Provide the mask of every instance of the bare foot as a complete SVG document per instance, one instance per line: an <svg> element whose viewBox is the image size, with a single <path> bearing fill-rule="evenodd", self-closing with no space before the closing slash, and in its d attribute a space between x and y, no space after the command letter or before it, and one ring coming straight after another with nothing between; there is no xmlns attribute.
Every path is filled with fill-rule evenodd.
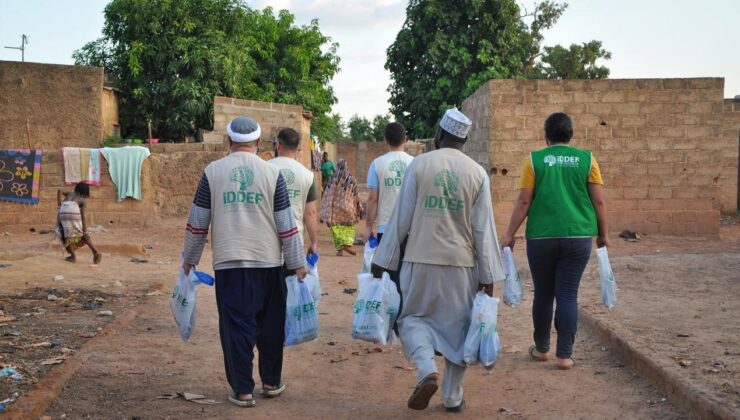
<svg viewBox="0 0 740 420"><path fill-rule="evenodd" d="M100 263L102 259L102 254L98 252L94 256L94 260L93 262L95 265L100 264Z"/></svg>
<svg viewBox="0 0 740 420"><path fill-rule="evenodd" d="M343 256L343 252L344 251L341 250L337 251L336 256L341 256L339 257Z"/></svg>
<svg viewBox="0 0 740 420"><path fill-rule="evenodd" d="M344 250L345 251L354 256L357 253L350 247L345 245Z"/></svg>
<svg viewBox="0 0 740 420"><path fill-rule="evenodd" d="M239 394L238 397L239 400L241 400L245 401L253 399L253 394Z"/></svg>
<svg viewBox="0 0 740 420"><path fill-rule="evenodd" d="M65 258L65 261L72 263L76 263L76 257L74 256L69 256Z"/></svg>
<svg viewBox="0 0 740 420"><path fill-rule="evenodd" d="M562 370L566 370L570 369L575 366L575 360L571 358L567 358L563 359L562 358L558 358L558 368Z"/></svg>

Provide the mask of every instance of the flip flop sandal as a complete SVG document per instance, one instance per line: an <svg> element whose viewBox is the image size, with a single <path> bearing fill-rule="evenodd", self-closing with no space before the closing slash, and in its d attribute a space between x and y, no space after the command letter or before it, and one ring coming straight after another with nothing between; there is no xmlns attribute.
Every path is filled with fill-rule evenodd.
<svg viewBox="0 0 740 420"><path fill-rule="evenodd" d="M464 401L463 399L460 404L458 406L452 407L445 407L445 411L447 412L458 413L462 412L464 410L466 403L465 399Z"/></svg>
<svg viewBox="0 0 740 420"><path fill-rule="evenodd" d="M267 388L263 387L260 392L261 395L266 398L273 398L278 396L286 389L286 385L285 384L281 382L279 386L275 388Z"/></svg>
<svg viewBox="0 0 740 420"><path fill-rule="evenodd" d="M535 355L534 352L536 350L536 346L535 345L531 345L533 346L530 346L528 352L531 358L536 361L543 362L548 360L548 359Z"/></svg>
<svg viewBox="0 0 740 420"><path fill-rule="evenodd" d="M428 407L431 397L435 394L438 389L437 379L435 375L427 375L417 386L409 399L407 404L408 408L415 410L423 410Z"/></svg>
<svg viewBox="0 0 740 420"><path fill-rule="evenodd" d="M566 367L562 366L558 364L558 369L563 370L568 370L576 366L576 360L571 357L568 359L574 362L570 365Z"/></svg>
<svg viewBox="0 0 740 420"><path fill-rule="evenodd" d="M241 400L236 393L232 391L230 393L228 398L229 402L241 407L255 407L256 405L256 399L252 398L248 400Z"/></svg>

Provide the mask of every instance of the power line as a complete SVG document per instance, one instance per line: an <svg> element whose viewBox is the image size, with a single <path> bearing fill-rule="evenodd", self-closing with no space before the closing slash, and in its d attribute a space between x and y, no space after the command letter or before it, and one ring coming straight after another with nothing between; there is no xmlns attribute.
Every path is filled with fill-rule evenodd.
<svg viewBox="0 0 740 420"><path fill-rule="evenodd" d="M22 39L21 46L19 47L15 47L7 46L4 48L11 49L16 49L21 51L22 55L22 62L26 61L25 60L25 46L29 44L28 40L28 36L26 34L22 34Z"/></svg>

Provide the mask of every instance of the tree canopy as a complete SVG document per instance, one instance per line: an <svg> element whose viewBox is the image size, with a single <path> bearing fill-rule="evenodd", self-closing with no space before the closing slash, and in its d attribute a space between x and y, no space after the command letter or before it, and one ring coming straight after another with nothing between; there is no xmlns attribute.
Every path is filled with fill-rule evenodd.
<svg viewBox="0 0 740 420"><path fill-rule="evenodd" d="M284 9L275 15L271 8L260 10L250 9L243 0L112 0L105 8L105 21L102 38L88 43L72 54L76 64L100 66L113 76L115 86L123 92L120 101L122 130L127 134L144 134L150 117L155 135L165 139L178 139L195 132L197 128L212 128L213 96L220 95L266 101L299 104L315 115L316 135L323 136L322 130L331 128L329 113L337 98L328 83L339 70L338 45L322 34L316 19L306 26L296 26L294 16Z"/></svg>
<svg viewBox="0 0 740 420"><path fill-rule="evenodd" d="M461 105L462 101L490 79L511 78L606 78L610 70L596 64L597 59L610 59L611 54L603 49L600 41L593 41L580 45L543 47L543 31L552 27L568 6L548 0L537 2L532 10L523 10L515 0L410 0L406 12L406 21L387 53L386 69L391 73L390 97L391 113L410 130L415 138L432 137L436 124L446 108Z"/></svg>
<svg viewBox="0 0 740 420"><path fill-rule="evenodd" d="M361 141L365 140L382 141L385 135L385 128L391 121L390 116L381 114L378 114L371 120L367 118L354 115L347 121L347 131L346 140Z"/></svg>

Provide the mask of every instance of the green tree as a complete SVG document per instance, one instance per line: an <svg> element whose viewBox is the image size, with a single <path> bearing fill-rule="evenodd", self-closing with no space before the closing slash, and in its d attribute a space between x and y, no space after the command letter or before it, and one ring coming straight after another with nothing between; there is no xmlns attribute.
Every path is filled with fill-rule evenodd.
<svg viewBox="0 0 740 420"><path fill-rule="evenodd" d="M541 77L551 79L603 79L608 77L609 73L609 69L603 66L596 65L596 61L601 58L606 59L611 58L611 53L603 49L601 41L592 41L581 45L573 44L567 49L559 45L552 47L545 47L541 62L536 67Z"/></svg>
<svg viewBox="0 0 740 420"><path fill-rule="evenodd" d="M339 113L335 113L330 115L321 115L315 116L312 122L312 133L319 135L319 142L333 142L347 139L346 138L345 129L345 125Z"/></svg>
<svg viewBox="0 0 740 420"><path fill-rule="evenodd" d="M373 140L380 141L384 140L385 134L385 128L391 121L389 115L385 114L386 115L380 114L374 117L372 122Z"/></svg>
<svg viewBox="0 0 740 420"><path fill-rule="evenodd" d="M310 25L298 27L294 25L294 17L286 10L275 15L272 9L252 10L241 0L113 0L105 7L103 37L87 44L73 54L76 64L101 66L114 76L116 86L123 94L120 100L122 129L127 135L142 135L146 133L147 119L151 118L153 131L159 138L176 139L195 132L196 128L212 128L213 97L217 95L299 104L317 116L323 116L329 112L336 99L329 83L338 70L337 45L320 32L317 21L312 21Z"/></svg>
<svg viewBox="0 0 740 420"><path fill-rule="evenodd" d="M453 2L442 0L410 0L406 12L406 21L387 51L386 69L391 73L390 97L391 111L397 121L403 123L415 138L429 137L434 134L437 121L448 107L460 105L464 99L490 79L513 78L608 77L608 70L595 64L596 60L610 58L610 54L601 48L601 42L595 41L562 52L559 46L542 49L543 31L553 26L568 6L548 0L536 3L532 11L524 10L513 0L460 0Z"/></svg>
<svg viewBox="0 0 740 420"><path fill-rule="evenodd" d="M372 123L368 119L364 117L360 117L357 115L353 115L348 121L347 125L348 135L348 140L356 141L369 140L373 140L373 130Z"/></svg>

